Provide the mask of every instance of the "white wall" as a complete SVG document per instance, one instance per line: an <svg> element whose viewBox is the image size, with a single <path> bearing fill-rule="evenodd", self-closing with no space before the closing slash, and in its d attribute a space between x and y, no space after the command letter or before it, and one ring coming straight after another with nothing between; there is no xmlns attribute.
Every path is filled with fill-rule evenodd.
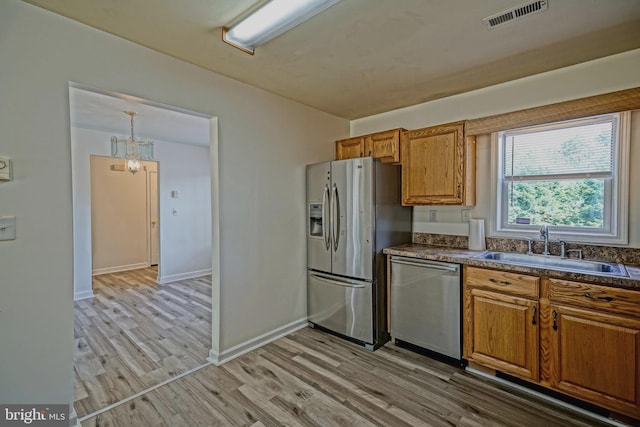
<svg viewBox="0 0 640 427"><path fill-rule="evenodd" d="M355 136L398 127L413 129L450 122L481 117L636 87L640 87L640 49L517 80L446 98L351 121L351 135ZM461 222L461 207L414 207L413 231L417 232L468 235L468 222ZM632 120L631 163L629 210L629 247L640 247L640 171L632 166L640 163L640 115L635 113ZM476 185L477 205L471 209L471 217L489 219L491 210L490 199L491 180L490 173L490 137L482 134L477 140L477 180ZM436 210L438 222L429 222L429 210Z"/></svg>
<svg viewBox="0 0 640 427"><path fill-rule="evenodd" d="M68 403L72 401L73 287L71 150L69 124L68 81L72 81L113 92L123 93L219 118L218 150L220 211L220 344L221 351L306 317L304 213L304 165L333 158L333 141L348 135L348 122L101 32L17 0L0 1L0 127L3 131L0 153L14 159L14 181L0 184L0 215L17 215L17 240L0 244L0 403Z"/></svg>
<svg viewBox="0 0 640 427"><path fill-rule="evenodd" d="M112 170L111 165L124 166L125 160L92 155L90 159L91 201L91 233L92 273L98 274L148 266L147 207L147 172L142 168L146 166L149 171L158 169L155 162L142 162L141 170L134 175L125 170Z"/></svg>
<svg viewBox="0 0 640 427"><path fill-rule="evenodd" d="M186 277L191 277L210 273L212 245L211 238L211 167L208 147L157 141L154 147L154 156L159 162L160 255L160 273L159 282L164 283ZM178 192L178 198L172 198L170 193L174 190Z"/></svg>

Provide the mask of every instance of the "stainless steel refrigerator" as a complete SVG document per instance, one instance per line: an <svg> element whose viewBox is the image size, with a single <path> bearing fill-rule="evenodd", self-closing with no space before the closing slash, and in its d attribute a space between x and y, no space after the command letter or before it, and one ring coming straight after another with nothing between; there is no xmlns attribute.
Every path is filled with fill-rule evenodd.
<svg viewBox="0 0 640 427"><path fill-rule="evenodd" d="M361 343L371 350L387 342L386 323L386 266L382 252L382 248L411 241L411 207L401 207L401 194L400 167L375 161L370 157L307 165L306 173L307 209L307 260L308 320L312 326L319 326Z"/></svg>

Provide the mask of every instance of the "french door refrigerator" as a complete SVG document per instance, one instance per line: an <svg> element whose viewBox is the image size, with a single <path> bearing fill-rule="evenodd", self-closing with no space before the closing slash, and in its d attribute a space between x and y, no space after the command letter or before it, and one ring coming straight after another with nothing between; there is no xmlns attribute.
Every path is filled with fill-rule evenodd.
<svg viewBox="0 0 640 427"><path fill-rule="evenodd" d="M319 326L360 343L372 350L388 341L386 330L386 264L381 250L386 247L411 241L411 207L401 207L401 194L400 167L375 161L370 157L366 157L308 165L306 171L307 217L307 280L308 320L312 326Z"/></svg>

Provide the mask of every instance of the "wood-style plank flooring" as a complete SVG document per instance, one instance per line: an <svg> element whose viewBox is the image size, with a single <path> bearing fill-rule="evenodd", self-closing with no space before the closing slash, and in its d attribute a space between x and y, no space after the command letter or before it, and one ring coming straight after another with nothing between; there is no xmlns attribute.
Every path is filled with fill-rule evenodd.
<svg viewBox="0 0 640 427"><path fill-rule="evenodd" d="M79 418L87 415L205 363L211 344L211 276L179 281L164 285L156 285L157 268L148 268L96 276L92 280L95 297L75 302L74 333L75 408Z"/></svg>
<svg viewBox="0 0 640 427"><path fill-rule="evenodd" d="M514 394L490 381L391 344L373 352L320 331L306 328L218 367L210 365L83 422L83 427L106 426L342 426L592 426L601 424L527 395Z"/></svg>

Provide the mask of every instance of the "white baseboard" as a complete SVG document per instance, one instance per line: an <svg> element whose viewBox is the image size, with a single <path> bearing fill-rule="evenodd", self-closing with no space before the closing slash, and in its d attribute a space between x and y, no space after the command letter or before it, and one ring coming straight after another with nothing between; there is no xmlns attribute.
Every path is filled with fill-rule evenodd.
<svg viewBox="0 0 640 427"><path fill-rule="evenodd" d="M126 265L110 267L92 270L92 275L94 276L103 274L107 274L119 272L132 270L145 268L149 267L149 262L145 262L141 263Z"/></svg>
<svg viewBox="0 0 640 427"><path fill-rule="evenodd" d="M195 271L173 275L159 276L157 280L157 284L165 284L181 280L183 280L209 275L213 272L210 268L208 269Z"/></svg>
<svg viewBox="0 0 640 427"><path fill-rule="evenodd" d="M232 347L220 353L210 350L207 360L218 366L219 366L231 360L276 340L290 334L307 326L308 322L306 316L305 318L298 320L271 331Z"/></svg>
<svg viewBox="0 0 640 427"><path fill-rule="evenodd" d="M91 290L87 290L89 291L83 291L75 293L74 294L74 301L82 300L84 299L93 298L94 296L94 292Z"/></svg>
<svg viewBox="0 0 640 427"><path fill-rule="evenodd" d="M81 424L77 416L77 414L73 405L73 404L70 405L69 422L69 426L72 427L81 427Z"/></svg>

